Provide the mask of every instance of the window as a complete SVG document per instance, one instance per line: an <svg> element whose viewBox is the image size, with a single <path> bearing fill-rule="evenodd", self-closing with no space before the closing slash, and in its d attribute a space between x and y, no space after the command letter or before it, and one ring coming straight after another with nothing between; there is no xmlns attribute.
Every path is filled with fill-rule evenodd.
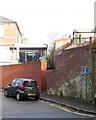
<svg viewBox="0 0 96 120"><path fill-rule="evenodd" d="M13 79L15 80L11 81L10 85L13 86L15 85L15 81L17 80Z"/></svg>
<svg viewBox="0 0 96 120"><path fill-rule="evenodd" d="M9 56L11 56L9 47L0 46L0 51L2 51L0 54L0 62L7 62L7 63L11 61L11 57Z"/></svg>
<svg viewBox="0 0 96 120"><path fill-rule="evenodd" d="M0 25L0 38L4 38L4 25Z"/></svg>
<svg viewBox="0 0 96 120"><path fill-rule="evenodd" d="M36 84L37 86L36 81L32 81L28 82L30 81L25 81L24 84L24 86L29 87L36 86Z"/></svg>
<svg viewBox="0 0 96 120"><path fill-rule="evenodd" d="M17 79L16 82L16 86L19 86L22 82L22 81Z"/></svg>

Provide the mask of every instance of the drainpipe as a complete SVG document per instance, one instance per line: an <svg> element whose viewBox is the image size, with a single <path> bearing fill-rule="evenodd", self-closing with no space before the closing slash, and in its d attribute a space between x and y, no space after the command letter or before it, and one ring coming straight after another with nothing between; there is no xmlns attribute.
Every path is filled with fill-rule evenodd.
<svg viewBox="0 0 96 120"><path fill-rule="evenodd" d="M17 44L17 60L19 64L19 44Z"/></svg>
<svg viewBox="0 0 96 120"><path fill-rule="evenodd" d="M79 36L79 44L81 44L81 33Z"/></svg>

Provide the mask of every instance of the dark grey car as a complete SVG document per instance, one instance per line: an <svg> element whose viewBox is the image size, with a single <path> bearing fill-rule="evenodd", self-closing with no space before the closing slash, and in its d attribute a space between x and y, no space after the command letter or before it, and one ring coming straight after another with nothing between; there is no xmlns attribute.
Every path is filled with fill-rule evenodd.
<svg viewBox="0 0 96 120"><path fill-rule="evenodd" d="M40 96L40 92L37 86L37 82L35 80L31 79L17 78L13 80L10 82L11 83L7 85L4 89L4 94L6 97L11 96L17 97L16 98L18 101L26 97L32 97L36 99L34 100L38 100Z"/></svg>

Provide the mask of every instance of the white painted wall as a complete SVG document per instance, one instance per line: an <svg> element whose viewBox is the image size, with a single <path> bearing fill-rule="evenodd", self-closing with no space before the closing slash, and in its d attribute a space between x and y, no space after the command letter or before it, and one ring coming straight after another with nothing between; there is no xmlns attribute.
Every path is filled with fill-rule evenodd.
<svg viewBox="0 0 96 120"><path fill-rule="evenodd" d="M10 63L11 61L11 56L9 47L6 47L2 46L4 47L0 46L0 62L1 64Z"/></svg>

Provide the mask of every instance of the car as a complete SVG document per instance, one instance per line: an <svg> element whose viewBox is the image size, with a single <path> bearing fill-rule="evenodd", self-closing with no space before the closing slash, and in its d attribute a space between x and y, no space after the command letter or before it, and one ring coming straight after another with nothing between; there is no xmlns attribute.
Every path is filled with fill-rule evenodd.
<svg viewBox="0 0 96 120"><path fill-rule="evenodd" d="M4 96L6 97L10 96L17 97L15 98L19 101L23 99L24 98L32 97L36 99L34 100L38 100L40 96L40 92L38 87L37 84L36 80L23 78L15 78L17 79L13 79L4 89Z"/></svg>

